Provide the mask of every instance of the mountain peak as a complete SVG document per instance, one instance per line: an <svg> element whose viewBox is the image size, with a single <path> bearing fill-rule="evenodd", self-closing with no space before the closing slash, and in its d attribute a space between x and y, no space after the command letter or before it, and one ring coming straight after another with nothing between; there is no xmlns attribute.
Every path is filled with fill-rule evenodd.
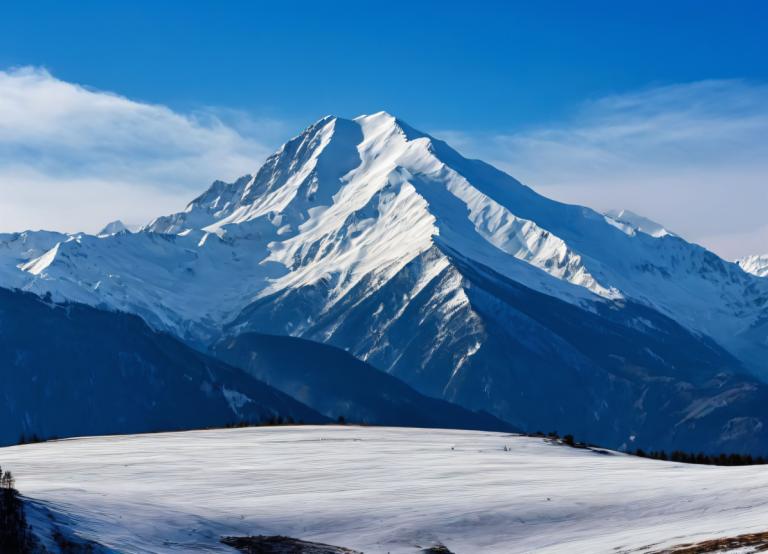
<svg viewBox="0 0 768 554"><path fill-rule="evenodd" d="M757 255L747 256L736 261L736 262L744 271L760 277L768 277L768 254L764 254L762 255Z"/></svg>
<svg viewBox="0 0 768 554"><path fill-rule="evenodd" d="M144 228L151 231L174 234L190 229L220 228L235 223L240 224L272 214L282 214L277 220L283 231L287 230L286 220L290 219L297 226L307 219L309 210L317 206L328 206L334 203L333 197L341 188L346 174L360 169L364 158L370 158L369 166L377 160L394 162L406 148L406 143L428 136L413 129L389 113L381 111L370 115L363 115L350 119L329 115L319 119L280 147L266 162L254 176L247 175L232 183L214 182L208 190L193 200L183 212L154 220ZM380 181L378 186L384 186L386 182ZM414 160L420 156L410 156Z"/></svg>
<svg viewBox="0 0 768 554"><path fill-rule="evenodd" d="M605 216L609 218L614 222L620 224L621 230L638 231L656 238L660 238L666 236L673 236L674 234L658 223L648 218L626 209L613 209L605 212Z"/></svg>
<svg viewBox="0 0 768 554"><path fill-rule="evenodd" d="M99 236L107 236L116 234L122 232L131 232L130 228L119 219L110 222L101 229L97 234Z"/></svg>
<svg viewBox="0 0 768 554"><path fill-rule="evenodd" d="M352 119L352 120L361 124L393 125L397 123L397 118L393 115L385 111L380 111L370 114L362 114Z"/></svg>

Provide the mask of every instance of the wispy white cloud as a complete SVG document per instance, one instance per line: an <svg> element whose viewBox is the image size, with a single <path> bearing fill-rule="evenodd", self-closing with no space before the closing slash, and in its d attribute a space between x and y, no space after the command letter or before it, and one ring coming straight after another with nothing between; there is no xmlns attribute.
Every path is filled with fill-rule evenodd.
<svg viewBox="0 0 768 554"><path fill-rule="evenodd" d="M768 86L736 80L726 80L658 87L634 93L612 96L587 103L569 120L545 127L512 133L465 134L452 131L434 133L453 143L466 154L490 161L548 196L568 202L588 205L597 209L626 208L656 220L689 239L704 244L727 258L768 250Z"/></svg>
<svg viewBox="0 0 768 554"><path fill-rule="evenodd" d="M677 233L708 246L728 258L768 250L768 85L729 79L660 87L588 101L567 121L517 132L472 134L455 131L434 132L466 154L492 162L543 193L560 200L592 206L597 209L626 208L656 220ZM155 216L177 210L215 178L230 179L256 170L264 158L291 133L283 121L254 118L240 111L221 108L182 114L163 106L147 104L59 80L40 67L0 71L0 231L40 228L95 231L110 219L121 218L139 224Z"/></svg>
<svg viewBox="0 0 768 554"><path fill-rule="evenodd" d="M95 231L109 219L122 218L134 223L142 223L157 215L178 209L216 178L231 179L256 170L284 131L279 121L254 119L233 110L207 110L189 114L177 113L166 107L138 102L111 93L94 90L59 80L43 69L27 67L0 72L0 231L40 228Z"/></svg>

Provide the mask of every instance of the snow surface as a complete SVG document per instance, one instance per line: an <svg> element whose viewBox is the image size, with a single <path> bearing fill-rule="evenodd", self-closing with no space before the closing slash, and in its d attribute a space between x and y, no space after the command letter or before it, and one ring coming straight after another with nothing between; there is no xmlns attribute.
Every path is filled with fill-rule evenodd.
<svg viewBox="0 0 768 554"><path fill-rule="evenodd" d="M100 237L113 235L122 232L132 232L138 229L130 227L120 220L114 220L103 227L96 235Z"/></svg>
<svg viewBox="0 0 768 554"><path fill-rule="evenodd" d="M24 265L44 255L56 246L59 242L67 240L69 236L62 233L46 231L28 231L17 233L0 233L0 285L11 288L23 285L25 278L25 273L21 270Z"/></svg>
<svg viewBox="0 0 768 554"><path fill-rule="evenodd" d="M652 220L626 209L618 210L613 209L605 213L606 217L619 228L630 235L637 231L642 232L656 238L675 235L660 224Z"/></svg>
<svg viewBox="0 0 768 554"><path fill-rule="evenodd" d="M221 534L278 534L354 548L370 553L414 553L439 541L458 553L568 552L573 553L624 552L654 544L652 551L673 544L768 530L768 472L761 466L725 468L654 461L615 453L575 449L534 438L495 433L443 430L307 426L239 429L76 439L0 449L0 464L16 474L20 491L31 501L33 521L46 521L43 511L48 508L62 527L124 553L233 552L217 542Z"/></svg>
<svg viewBox="0 0 768 554"><path fill-rule="evenodd" d="M747 272L762 277L768 277L768 254L756 255L750 256L737 260L737 263Z"/></svg>

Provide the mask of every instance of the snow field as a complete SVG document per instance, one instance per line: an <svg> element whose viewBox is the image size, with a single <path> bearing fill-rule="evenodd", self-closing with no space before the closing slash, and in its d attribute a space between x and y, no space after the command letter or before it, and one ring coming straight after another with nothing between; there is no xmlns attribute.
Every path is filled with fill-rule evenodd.
<svg viewBox="0 0 768 554"><path fill-rule="evenodd" d="M220 430L75 439L0 449L0 464L17 474L19 489L30 500L33 511L50 509L63 527L122 553L233 552L218 542L221 535L277 534L353 548L369 553L410 553L440 541L456 553L572 552L624 552L654 544L651 550L682 543L768 530L768 472L764 466L724 467L685 465L566 447L537 438L466 431L325 426L303 426Z"/></svg>

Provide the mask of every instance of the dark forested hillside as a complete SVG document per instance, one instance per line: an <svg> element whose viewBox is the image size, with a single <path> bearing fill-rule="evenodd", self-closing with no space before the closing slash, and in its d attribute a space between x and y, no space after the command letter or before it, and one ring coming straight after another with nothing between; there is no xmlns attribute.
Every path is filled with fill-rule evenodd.
<svg viewBox="0 0 768 554"><path fill-rule="evenodd" d="M334 418L342 417L353 422L384 425L511 431L513 426L484 412L474 412L443 400L422 395L399 379L381 371L340 349L326 345L292 337L246 333L220 342L214 349L215 356L244 369L259 379L283 391L327 416Z"/></svg>
<svg viewBox="0 0 768 554"><path fill-rule="evenodd" d="M194 350L169 335L153 331L137 316L101 310L78 304L57 305L30 294L0 289L0 438L0 444L15 444L21 435L44 438L198 428L241 422L258 423L278 416L304 422L324 422L325 418L310 408L239 370Z"/></svg>

